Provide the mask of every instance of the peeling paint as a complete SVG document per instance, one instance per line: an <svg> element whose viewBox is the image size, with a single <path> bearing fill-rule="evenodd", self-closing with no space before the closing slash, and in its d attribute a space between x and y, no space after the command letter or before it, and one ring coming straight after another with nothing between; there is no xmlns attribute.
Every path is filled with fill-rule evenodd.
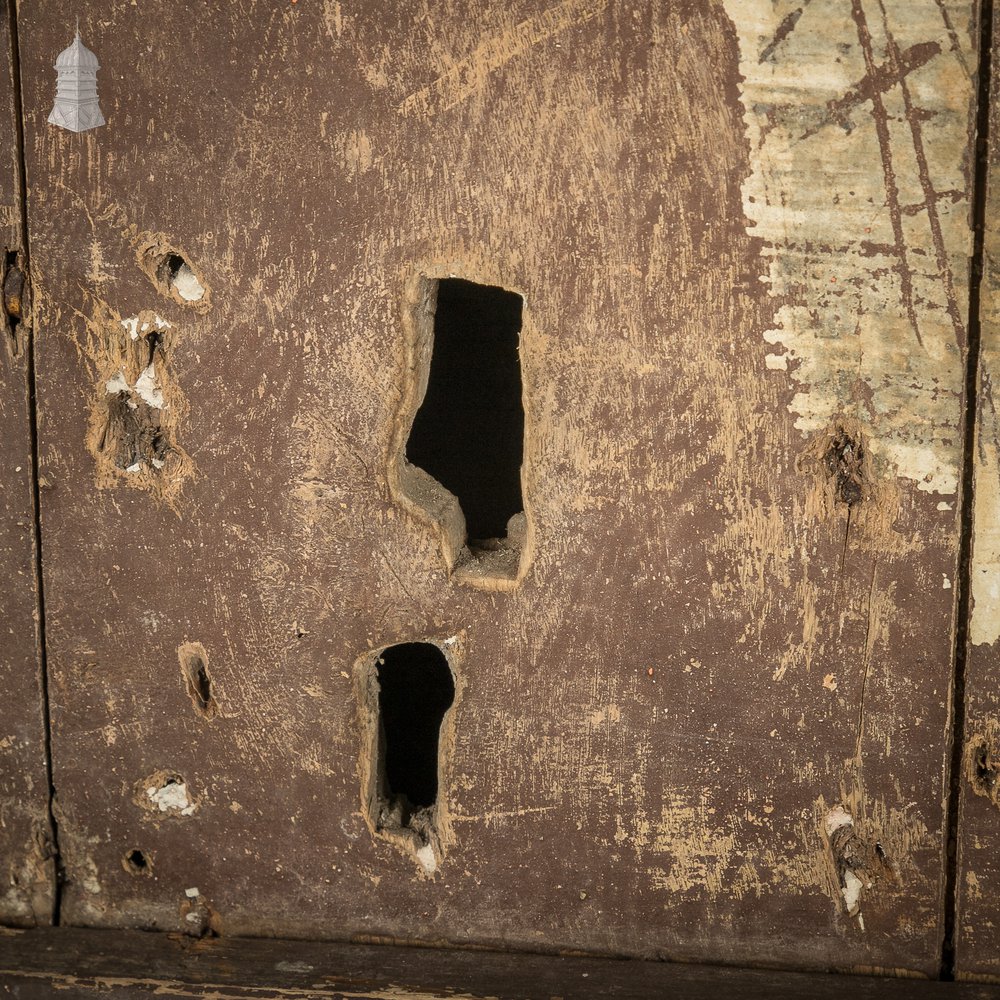
<svg viewBox="0 0 1000 1000"><path fill-rule="evenodd" d="M744 118L752 149L751 170L742 187L749 234L763 240L769 265L769 293L781 304L765 342L783 347L785 354L764 357L769 370L787 370L798 390L788 406L805 435L823 428L838 414L850 413L871 427L873 452L921 490L950 496L958 490L961 408L969 242L966 154L972 83L965 67L973 48L970 38L952 26L971 23L971 3L951 3L951 23L934 0L892 5L873 0L815 0L807 5L769 0L723 0L739 36Z"/></svg>

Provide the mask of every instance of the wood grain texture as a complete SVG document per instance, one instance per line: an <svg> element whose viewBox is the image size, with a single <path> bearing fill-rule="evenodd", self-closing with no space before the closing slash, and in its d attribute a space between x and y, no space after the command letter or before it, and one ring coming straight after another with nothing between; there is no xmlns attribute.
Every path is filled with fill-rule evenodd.
<svg viewBox="0 0 1000 1000"><path fill-rule="evenodd" d="M971 567L971 612L966 657L966 736L962 763L957 875L956 972L964 978L988 977L1000 981L1000 727L1000 422L997 411L1000 389L1000 105L1000 70L994 29L987 154L988 160L984 239L984 268L980 296L981 348L975 425L973 535Z"/></svg>
<svg viewBox="0 0 1000 1000"><path fill-rule="evenodd" d="M0 495L0 675L0 925L29 926L51 920L54 876L48 808L49 790L46 763L37 621L37 600L27 358L27 323L10 330L0 297ZM6 2L0 6L0 253L0 288L8 257L23 270L24 266L11 41Z"/></svg>
<svg viewBox="0 0 1000 1000"><path fill-rule="evenodd" d="M966 284L973 15L968 2L622 3L616 1L191 3L161 19L128 2L52 3L22 11L26 138L39 326L40 462L53 488L43 507L55 771L69 923L241 934L420 941L935 975L941 950L944 780L948 753L963 335L953 322ZM524 295L525 503L533 534L530 569L512 592L482 592L448 577L437 536L392 499L387 472L408 381L404 293L416 277L452 274ZM463 650L445 742L446 853L432 878L407 851L370 834L362 815L357 663L390 642L454 640ZM111 380L135 381L132 332L163 331L156 362L171 450L163 468L118 469L100 449ZM78 136L46 126L55 57L80 13L85 42L98 54L105 127ZM182 253L211 295L193 308L158 284L150 253ZM193 705L177 650L203 647L217 711L209 720ZM152 864L137 874L122 859L138 848Z"/></svg>
<svg viewBox="0 0 1000 1000"><path fill-rule="evenodd" d="M992 986L771 971L566 956L510 955L473 950L424 949L266 940L216 939L194 941L173 935L60 928L0 937L0 997L34 1000L56 996L70 1000L87 1000L95 995L116 1000L154 996L246 1000L261 998L292 1000L573 1000L590 997L642 1000L672 996L698 1000L730 995L745 1000L794 1000L806 996L822 1000L838 1000L846 994L861 1000L996 1000L1000 987Z"/></svg>

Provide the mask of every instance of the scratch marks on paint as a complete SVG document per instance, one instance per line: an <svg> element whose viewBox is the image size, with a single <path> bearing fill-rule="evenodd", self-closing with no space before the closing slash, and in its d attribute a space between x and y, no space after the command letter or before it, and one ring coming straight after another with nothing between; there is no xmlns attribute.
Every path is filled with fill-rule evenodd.
<svg viewBox="0 0 1000 1000"><path fill-rule="evenodd" d="M606 7L607 0L565 0L540 14L519 23L511 29L482 43L467 57L458 61L427 86L405 98L397 110L402 114L429 117L460 104L483 86L490 75L533 46L574 26L590 20Z"/></svg>
<svg viewBox="0 0 1000 1000"><path fill-rule="evenodd" d="M810 4L753 0L723 0L739 38L744 118L752 150L750 171L743 183L744 209L751 234L763 240L771 295L780 303L774 328L763 335L775 350L765 358L768 370L787 371L798 390L788 405L801 432L813 433L844 413L869 425L874 454L924 491L948 495L957 491L961 441L960 414L966 333L963 322L970 245L966 151L973 90L965 56L973 51L972 40L954 25L972 23L971 2L952 3L950 19L935 0L890 5L882 0L813 0Z"/></svg>

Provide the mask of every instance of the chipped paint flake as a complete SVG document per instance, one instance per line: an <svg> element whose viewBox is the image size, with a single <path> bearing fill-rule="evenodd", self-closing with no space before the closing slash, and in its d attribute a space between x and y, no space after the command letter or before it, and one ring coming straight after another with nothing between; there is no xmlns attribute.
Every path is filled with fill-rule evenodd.
<svg viewBox="0 0 1000 1000"><path fill-rule="evenodd" d="M871 426L873 452L924 491L947 495L957 492L961 442L960 423L969 243L966 155L972 86L966 66L974 49L968 35L952 26L971 24L973 11L968 0L950 5L950 25L936 0L818 0L796 5L784 0L723 0L738 34L744 118L751 147L751 169L742 186L749 234L761 240L769 268L769 291L781 304L765 342L784 347L785 366L798 390L789 405L798 429L807 434L828 426L836 415L848 412ZM766 355L767 368L780 370L774 355Z"/></svg>

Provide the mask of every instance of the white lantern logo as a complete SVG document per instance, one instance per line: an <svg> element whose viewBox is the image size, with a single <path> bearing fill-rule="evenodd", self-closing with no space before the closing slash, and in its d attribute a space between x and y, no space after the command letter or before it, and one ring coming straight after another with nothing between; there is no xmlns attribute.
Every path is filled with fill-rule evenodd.
<svg viewBox="0 0 1000 1000"><path fill-rule="evenodd" d="M96 55L83 45L78 28L73 43L58 55L55 65L57 73L57 88L54 106L47 122L74 132L81 132L104 125L105 121L100 109L97 91L97 72L99 65Z"/></svg>

